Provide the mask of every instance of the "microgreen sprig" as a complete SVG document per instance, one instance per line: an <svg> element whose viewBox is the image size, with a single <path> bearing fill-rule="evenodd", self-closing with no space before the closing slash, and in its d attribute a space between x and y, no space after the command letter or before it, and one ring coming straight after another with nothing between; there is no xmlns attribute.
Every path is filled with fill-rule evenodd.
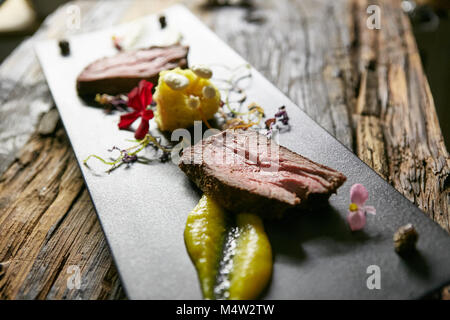
<svg viewBox="0 0 450 320"><path fill-rule="evenodd" d="M160 157L160 161L164 162L170 159L171 147L166 147L161 145L157 138L148 133L142 140L129 140L129 141L138 143L130 148L125 149L121 149L115 146L107 151L112 152L115 150L119 151L119 156L111 161L108 161L97 155L93 154L89 155L83 162L84 165L89 168L88 162L91 158L95 158L104 164L111 167L105 172L109 173L121 166L121 165L126 164L128 165L135 162L149 162L142 158L137 155L148 146L152 146L156 149L160 149L163 153Z"/></svg>
<svg viewBox="0 0 450 320"><path fill-rule="evenodd" d="M242 116L248 114L245 112L240 112L240 108L245 101L247 97L245 93L245 88L240 87L239 84L242 81L246 79L252 79L251 66L247 64L240 65L234 68L231 68L225 65L219 64L215 64L211 67L219 67L225 69L231 73L230 77L225 79L219 78L214 78L215 81L221 82L225 84L225 88L219 88L225 92L224 104L233 116ZM232 93L236 93L241 96L235 101L230 101L230 96ZM239 106L237 111L231 105L232 103L237 103ZM242 70L246 71L242 75Z"/></svg>

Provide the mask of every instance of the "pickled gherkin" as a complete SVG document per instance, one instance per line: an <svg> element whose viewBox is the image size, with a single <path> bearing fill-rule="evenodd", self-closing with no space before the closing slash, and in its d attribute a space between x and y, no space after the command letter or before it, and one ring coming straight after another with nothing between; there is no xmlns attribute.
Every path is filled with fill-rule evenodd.
<svg viewBox="0 0 450 320"><path fill-rule="evenodd" d="M262 221L258 215L247 213L241 213L234 216L217 205L210 197L203 195L198 204L189 215L186 223L185 236L186 248L196 268L204 298L209 299L254 299L258 297L269 281L272 273L272 256L271 247L263 226Z"/></svg>
<svg viewBox="0 0 450 320"><path fill-rule="evenodd" d="M239 234L237 241L236 252L233 259L233 269L230 276L229 299L235 300L248 299L255 299L266 286L271 276L273 266L271 247L260 217L254 214L241 213L236 217Z"/></svg>

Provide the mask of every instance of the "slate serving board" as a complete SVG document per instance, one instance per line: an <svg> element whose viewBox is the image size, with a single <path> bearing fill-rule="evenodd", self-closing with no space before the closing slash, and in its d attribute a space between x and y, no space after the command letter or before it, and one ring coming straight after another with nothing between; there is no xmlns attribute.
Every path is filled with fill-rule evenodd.
<svg viewBox="0 0 450 320"><path fill-rule="evenodd" d="M281 144L313 160L343 172L348 179L326 206L292 215L280 221L264 223L274 252L274 271L270 285L262 295L264 299L391 299L420 298L450 281L450 238L448 234L303 112L258 72L252 68L253 79L247 93L249 103L256 100L265 110L267 115L273 115L280 105L285 105L291 119L291 130L279 136ZM196 273L185 249L183 234L187 215L197 202L201 194L173 163L135 164L130 168L121 167L108 175L99 170L88 169L81 162L92 153L108 157L107 149L113 146L127 147L133 144L126 141L133 138L133 132L117 130L119 114L107 115L102 110L87 105L78 97L75 89L76 77L86 65L96 59L116 52L111 43L111 35L126 27L119 27L70 38L71 56L61 57L55 40L38 43L36 50L50 88L81 169L128 297L132 299L201 299L201 294ZM221 64L234 67L247 63L205 26L183 6L174 6L164 12L170 25L176 26L183 34L185 43L190 44L189 63ZM345 222L349 201L349 189L353 183L363 183L369 191L370 196L367 204L377 207L377 216L368 216L368 223L364 231L352 233ZM399 257L393 250L393 233L405 223L414 223L420 235L417 253L407 259ZM374 265L380 268L381 289L368 289L369 267ZM146 21L157 30L157 16L148 16ZM159 134L153 126L153 134Z"/></svg>

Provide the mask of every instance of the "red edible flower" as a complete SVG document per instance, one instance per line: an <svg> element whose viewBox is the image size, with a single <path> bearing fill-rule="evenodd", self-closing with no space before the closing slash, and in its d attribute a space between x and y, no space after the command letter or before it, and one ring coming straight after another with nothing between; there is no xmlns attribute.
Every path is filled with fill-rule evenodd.
<svg viewBox="0 0 450 320"><path fill-rule="evenodd" d="M135 138L139 140L143 139L149 130L149 120L153 118L154 115L152 110L148 108L152 101L152 92L151 92L153 85L152 83L142 79L139 83L138 87L135 87L128 95L128 101L127 105L136 111L125 114L120 117L119 129L126 129L136 120L141 116L141 122L138 128L135 133Z"/></svg>

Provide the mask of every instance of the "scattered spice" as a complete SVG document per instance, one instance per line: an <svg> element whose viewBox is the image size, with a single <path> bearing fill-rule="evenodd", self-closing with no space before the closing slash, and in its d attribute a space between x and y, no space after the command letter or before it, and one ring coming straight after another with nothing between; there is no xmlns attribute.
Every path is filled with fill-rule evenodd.
<svg viewBox="0 0 450 320"><path fill-rule="evenodd" d="M283 105L284 106L279 107L277 114L276 112L273 118L270 118L265 121L265 123L267 131L266 135L269 137L273 136L272 135L274 130L280 131L285 129L289 130L290 126L289 125L289 118L286 109L287 108Z"/></svg>
<svg viewBox="0 0 450 320"><path fill-rule="evenodd" d="M403 226L398 229L395 233L393 238L394 242L394 247L396 252L401 255L405 255L409 254L415 250L418 239L418 234L416 230L413 225L409 223L409 224Z"/></svg>
<svg viewBox="0 0 450 320"><path fill-rule="evenodd" d="M162 29L166 28L167 24L166 17L164 15L160 15L158 20L159 20L160 25L161 29Z"/></svg>
<svg viewBox="0 0 450 320"><path fill-rule="evenodd" d="M150 107L153 98L151 89L152 91L153 84L145 80L140 80L138 87L134 88L128 95L128 100L127 105L136 111L125 114L120 117L120 121L118 125L120 129L128 129L134 121L141 117L141 122L138 128L135 132L135 138L139 140L144 138L149 131L149 120L153 118L154 114Z"/></svg>
<svg viewBox="0 0 450 320"><path fill-rule="evenodd" d="M69 56L70 54L70 45L68 41L63 39L64 40L60 40L58 43L60 50L61 55L64 56Z"/></svg>
<svg viewBox="0 0 450 320"><path fill-rule="evenodd" d="M274 118L270 118L265 121L265 125L267 130L271 130L272 125L276 123L276 119Z"/></svg>
<svg viewBox="0 0 450 320"><path fill-rule="evenodd" d="M354 184L350 190L350 198L352 203L350 204L347 217L347 220L352 231L355 231L363 229L366 223L366 214L369 213L375 215L377 210L371 206L365 206L365 204L368 199L368 191L363 185L359 184Z"/></svg>
<svg viewBox="0 0 450 320"><path fill-rule="evenodd" d="M289 118L287 114L285 106L284 105L280 107L278 112L275 114L275 118L279 119L284 125L288 125L289 122Z"/></svg>

